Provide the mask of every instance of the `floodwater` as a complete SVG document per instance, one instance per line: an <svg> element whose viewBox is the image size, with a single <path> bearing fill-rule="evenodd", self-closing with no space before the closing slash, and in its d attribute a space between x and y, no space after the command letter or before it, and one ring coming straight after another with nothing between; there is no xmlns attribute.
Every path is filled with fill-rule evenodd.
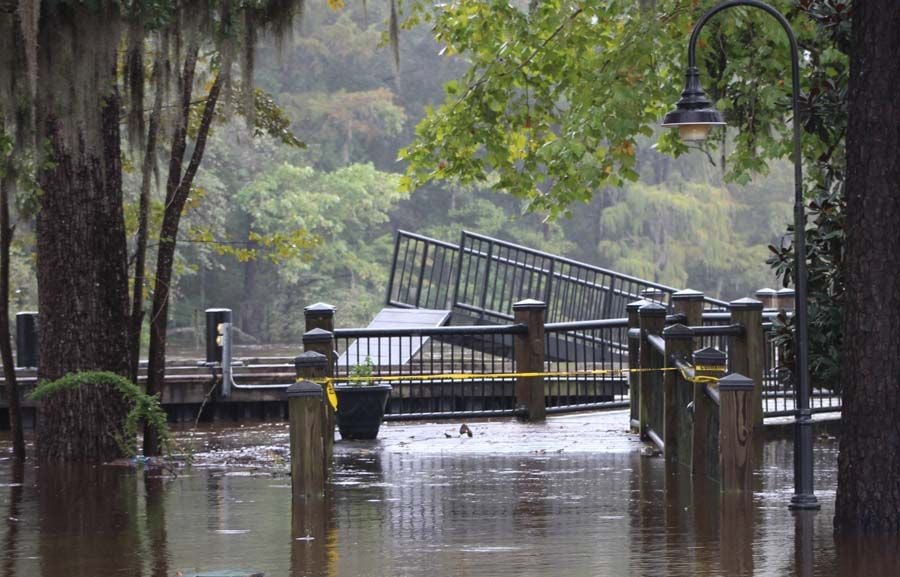
<svg viewBox="0 0 900 577"><path fill-rule="evenodd" d="M336 467L326 501L292 506L290 484L285 468L287 429L283 423L204 431L188 437L195 445L194 465L174 472L107 466L86 469L0 465L0 577L107 577L111 576L164 577L225 569L264 571L267 576L527 576L862 575L869 577L900 574L900 542L894 539L836 544L831 531L837 446L833 439L816 440L817 493L824 507L818 513L791 514L786 506L791 493L791 446L787 441L773 441L764 445L752 497L720 499L715 488L670 471L661 458L642 455L639 445L620 428L581 417L540 427L501 423L469 423L475 438L458 434L459 423L385 425L379 442L336 445Z"/></svg>

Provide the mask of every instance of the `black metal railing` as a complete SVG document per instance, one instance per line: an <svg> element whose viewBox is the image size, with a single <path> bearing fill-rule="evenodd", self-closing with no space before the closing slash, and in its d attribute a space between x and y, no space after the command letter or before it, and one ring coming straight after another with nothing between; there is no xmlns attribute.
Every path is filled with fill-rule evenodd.
<svg viewBox="0 0 900 577"><path fill-rule="evenodd" d="M794 416L796 395L792 376L792 361L788 356L783 345L777 343L773 322L767 320L763 325L765 337L765 362L763 374L763 412L766 417L785 416ZM810 399L810 408L813 413L841 411L842 406L841 391L817 386L813 383ZM775 316L775 312L765 312L768 320Z"/></svg>
<svg viewBox="0 0 900 577"><path fill-rule="evenodd" d="M511 304L530 297L548 303L547 320L552 323L623 317L627 303L643 298L668 306L671 294L678 289L483 235L463 231L458 245L398 230L386 301L388 305L398 307L451 309L457 314L481 322L504 323L512 321ZM726 302L706 297L706 309L724 310Z"/></svg>
<svg viewBox="0 0 900 577"><path fill-rule="evenodd" d="M559 373L559 376L545 376L545 399L548 412L561 412L569 410L623 406L628 404L628 383L625 371L628 367L627 332L627 318L602 320L562 323L550 323L545 326L545 365L548 373Z"/></svg>
<svg viewBox="0 0 900 577"><path fill-rule="evenodd" d="M447 417L466 415L492 416L514 414L515 378L501 375L514 374L513 336L527 332L525 325L514 324L499 326L461 326L393 329L335 329L334 334L338 355L335 372L337 378L351 376L361 371L371 362L372 377L392 377L388 382L393 386L386 419ZM472 377L455 378L468 375Z"/></svg>

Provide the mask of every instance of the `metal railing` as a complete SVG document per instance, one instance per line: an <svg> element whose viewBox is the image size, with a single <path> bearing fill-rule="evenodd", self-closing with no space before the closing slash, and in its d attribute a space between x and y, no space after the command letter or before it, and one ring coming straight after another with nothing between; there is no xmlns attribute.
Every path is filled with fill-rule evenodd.
<svg viewBox="0 0 900 577"><path fill-rule="evenodd" d="M504 323L511 321L510 307L514 302L529 298L541 300L548 304L547 318L548 322L564 322L623 317L627 303L644 298L669 306L671 294L678 289L483 235L463 231L458 245L398 230L386 301L390 307L452 309L455 313L481 322ZM727 303L707 297L703 300L707 309L724 309Z"/></svg>
<svg viewBox="0 0 900 577"><path fill-rule="evenodd" d="M550 323L545 325L545 364L547 373L569 373L565 375L545 377L545 399L548 412L560 412L593 408L604 408L628 405L628 383L625 371L628 367L627 333L628 327L627 318L561 323Z"/></svg>
<svg viewBox="0 0 900 577"><path fill-rule="evenodd" d="M335 371L336 378L352 376L356 366L365 366L369 359L373 377L389 377L393 389L386 414L387 419L448 417L468 415L493 416L513 414L515 398L514 390L515 378L501 375L515 373L515 360L513 354L513 337L527 331L525 325L514 324L497 326L461 326L393 329L335 329L334 334L338 355Z"/></svg>

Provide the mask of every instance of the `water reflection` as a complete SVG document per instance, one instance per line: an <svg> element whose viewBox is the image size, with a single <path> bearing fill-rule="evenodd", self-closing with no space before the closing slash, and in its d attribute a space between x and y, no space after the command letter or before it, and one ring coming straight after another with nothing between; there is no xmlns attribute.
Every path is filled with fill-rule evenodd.
<svg viewBox="0 0 900 577"><path fill-rule="evenodd" d="M99 575L126 574L138 577L143 574L139 555L134 555L141 550L137 511L138 507L136 478L133 474L110 467L93 467L58 465L36 468L36 482L39 526L38 543L41 576L46 577L95 577Z"/></svg>
<svg viewBox="0 0 900 577"><path fill-rule="evenodd" d="M835 539L831 532L836 446L817 443L817 485L823 508L819 513L790 513L786 506L792 493L790 444L766 444L754 493L720 496L716 483L694 478L662 460L628 452L613 453L421 454L380 450L376 443L339 451L334 476L325 499L291 503L290 480L273 471L246 468L197 468L170 479L129 469L0 466L0 508L7 516L0 529L4 557L0 577L55 577L113 575L160 577L238 567L266 572L267 577L353 577L367 575L437 576L652 575L872 575L893 575L900 564L898 539ZM271 439L261 434L260 447Z"/></svg>
<svg viewBox="0 0 900 577"><path fill-rule="evenodd" d="M24 461L17 459L12 459L10 466L10 474L8 484L10 488L6 522L6 534L3 547L4 551L3 577L14 577L19 535L19 527L22 510L22 504L24 477Z"/></svg>

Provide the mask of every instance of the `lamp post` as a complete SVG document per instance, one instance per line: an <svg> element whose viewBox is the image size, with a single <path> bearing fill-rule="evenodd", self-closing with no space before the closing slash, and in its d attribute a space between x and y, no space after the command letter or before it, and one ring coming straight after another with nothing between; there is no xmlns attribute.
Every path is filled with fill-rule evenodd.
<svg viewBox="0 0 900 577"><path fill-rule="evenodd" d="M696 65L696 46L701 30L712 16L728 8L747 6L761 9L776 19L789 37L791 54L792 82L794 188L795 310L795 374L796 392L794 450L794 475L795 491L790 503L791 509L816 509L820 507L813 488L812 433L808 363L807 273L806 262L805 229L806 218L802 193L801 149L799 113L799 57L796 37L790 25L783 15L771 6L758 0L730 0L721 3L705 13L694 26L688 45L688 65L685 88L675 109L665 116L662 126L678 128L681 138L687 141L704 141L711 127L725 125L723 115L715 109L700 86L698 69Z"/></svg>

